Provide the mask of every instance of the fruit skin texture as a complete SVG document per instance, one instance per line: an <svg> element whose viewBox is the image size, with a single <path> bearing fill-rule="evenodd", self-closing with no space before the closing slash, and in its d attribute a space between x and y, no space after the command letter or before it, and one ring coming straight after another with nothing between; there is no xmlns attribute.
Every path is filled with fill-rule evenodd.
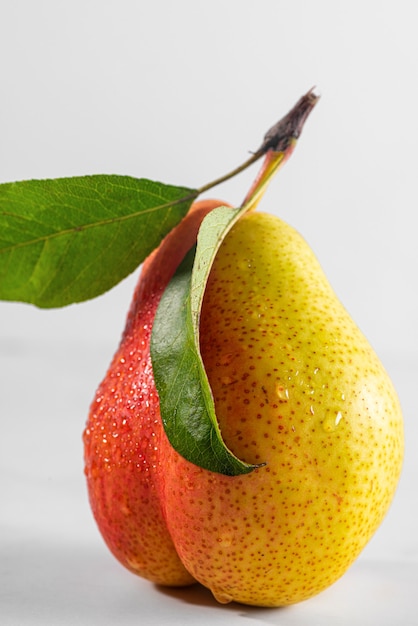
<svg viewBox="0 0 418 626"><path fill-rule="evenodd" d="M154 582L165 585L186 585L196 582L181 563L167 529L162 508L160 482L165 472L164 463L160 454L160 443L165 437L159 411L159 401L153 378L150 351L150 339L153 320L161 295L182 258L195 241L200 222L208 212L222 203L214 199L196 202L186 217L165 239L143 264L141 275L133 299L120 345L92 403L83 437L84 443L85 468L89 497L93 513L101 533L109 548L119 561L133 572Z"/></svg>
<svg viewBox="0 0 418 626"><path fill-rule="evenodd" d="M250 463L267 463L249 475L230 478L211 474L184 461L164 442L166 520L181 560L196 579L211 589L220 601L234 600L249 604L275 606L297 602L316 594L337 580L355 559L379 525L393 497L401 469L403 450L403 433L401 412L395 391L377 356L334 294L313 253L297 232L274 216L256 212L245 215L226 238L216 258L205 294L200 322L201 352L213 393L220 428L227 446L240 458Z"/></svg>
<svg viewBox="0 0 418 626"><path fill-rule="evenodd" d="M112 522L114 493L119 504L147 489L155 496L148 510L142 500L132 507L137 528L144 526L149 557L171 564L167 569L183 573L185 585L195 579L210 588L220 602L236 601L261 606L281 606L310 598L337 580L357 557L383 519L394 494L402 465L403 435L401 411L395 391L377 356L334 294L311 250L296 231L272 215L252 211L241 218L229 233L217 254L205 293L200 322L201 352L215 401L216 413L226 445L242 460L266 465L245 476L225 477L194 466L172 448L162 430L156 402L151 415L135 414L141 424L131 435L131 462L151 437L156 441L158 460L148 464L148 472L133 470L126 484L108 479L114 469L96 465L100 454L100 413L94 412L88 424L96 422L96 453L91 445L91 432L86 438L90 498L101 530L113 537L112 542L129 546L129 560L145 560L139 539L119 542L130 516L119 515ZM118 402L108 391L106 414L118 416ZM136 305L137 291L127 328L141 311ZM146 369L149 384L155 401L151 369ZM148 577L164 584L181 584L154 576ZM115 378L104 382L105 391L113 387ZM151 552L162 545L162 555ZM152 513L150 525L143 518ZM105 454L117 454L118 446ZM139 338L132 337L131 349ZM152 472L152 488L147 482Z"/></svg>

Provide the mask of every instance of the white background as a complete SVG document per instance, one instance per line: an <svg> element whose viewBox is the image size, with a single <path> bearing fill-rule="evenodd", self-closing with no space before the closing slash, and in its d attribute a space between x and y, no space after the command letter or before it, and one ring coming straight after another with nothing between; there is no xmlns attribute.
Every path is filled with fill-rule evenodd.
<svg viewBox="0 0 418 626"><path fill-rule="evenodd" d="M0 621L4 626L98 624L240 624L315 625L416 623L415 597L418 583L417 428L416 412L418 325L416 216L418 56L416 3L379 1L179 0L174 2L129 0L1 0L0 13L0 181L102 173L127 174L195 188L239 165L261 142L264 132L315 84L323 96L304 131L294 155L272 184L261 205L297 227L315 250L338 295L372 343L396 384L405 413L406 453L403 476L393 505L381 528L352 569L336 585L313 600L282 611L218 606L204 590L162 591L126 572L108 553L91 518L84 485L81 437L90 401L118 343L138 272L98 300L50 312L15 303L0 303ZM216 190L215 195L235 204L241 202L257 169L251 170Z"/></svg>

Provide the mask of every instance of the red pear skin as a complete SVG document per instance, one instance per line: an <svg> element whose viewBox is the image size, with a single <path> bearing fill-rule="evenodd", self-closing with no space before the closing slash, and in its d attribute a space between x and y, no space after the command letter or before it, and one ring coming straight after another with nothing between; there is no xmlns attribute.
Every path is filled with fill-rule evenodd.
<svg viewBox="0 0 418 626"><path fill-rule="evenodd" d="M187 585L197 580L210 589L220 602L235 601L256 606L281 606L305 600L327 588L347 570L379 526L392 500L401 470L403 451L402 417L397 395L379 359L335 295L310 248L295 230L274 216L257 212L246 213L229 231L215 259L204 296L200 322L201 353L214 398L216 413L225 444L244 462L265 465L244 476L228 477L202 469L185 460L174 450L163 431L149 353L150 334L157 304L174 269L194 240L202 215L221 202L199 203L145 263L119 349L93 403L84 437L87 481L92 508L99 527L113 554L132 571L163 585Z"/></svg>
<svg viewBox="0 0 418 626"><path fill-rule="evenodd" d="M119 348L93 401L84 434L85 466L90 503L98 526L109 548L119 561L136 574L163 585L186 585L195 582L180 561L166 526L161 499L161 479L165 474L165 463L161 456L161 442L165 437L160 417L158 396L154 383L150 353L150 340L153 321L161 295L185 254L195 242L200 223L208 212L223 203L213 200L205 200L195 203L186 217L163 241L144 263Z"/></svg>

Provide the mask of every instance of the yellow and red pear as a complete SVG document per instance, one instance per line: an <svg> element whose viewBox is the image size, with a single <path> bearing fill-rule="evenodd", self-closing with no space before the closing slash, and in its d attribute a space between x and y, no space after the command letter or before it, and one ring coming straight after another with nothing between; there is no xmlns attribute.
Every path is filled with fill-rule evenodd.
<svg viewBox="0 0 418 626"><path fill-rule="evenodd" d="M93 404L85 434L86 468L91 503L99 527L113 553L131 570L160 584L179 585L198 581L212 590L217 600L267 606L286 605L309 598L329 586L346 571L378 527L392 500L402 464L403 438L401 411L396 393L376 354L336 297L310 248L295 230L272 215L250 211L233 226L218 250L205 292L200 322L201 353L215 402L216 413L225 444L244 462L265 465L244 476L228 477L200 468L186 460L174 450L163 431L149 353L150 334L155 311L163 290L180 259L193 242L203 213L220 203L198 205L144 265L120 347Z"/></svg>

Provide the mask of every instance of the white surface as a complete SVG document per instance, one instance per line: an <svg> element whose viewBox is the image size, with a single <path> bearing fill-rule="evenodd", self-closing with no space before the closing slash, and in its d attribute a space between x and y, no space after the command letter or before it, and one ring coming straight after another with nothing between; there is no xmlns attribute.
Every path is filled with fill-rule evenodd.
<svg viewBox="0 0 418 626"><path fill-rule="evenodd" d="M375 562L357 563L341 581L320 596L295 606L278 609L264 609L234 604L224 606L216 603L210 593L202 587L185 590L156 589L120 570L99 551L65 548L61 545L58 550L52 550L50 543L40 545L44 559L39 563L39 552L31 551L17 560L24 574L17 574L17 569L13 567L13 592L6 600L6 620L1 623L19 626L53 626L57 624L96 624L103 626L143 624L147 626L173 625L186 626L221 624L238 625L317 626L351 626L355 624L379 624L379 626L410 625L416 624L416 616L411 611L411 596L416 588L412 582L416 571L411 564L401 565L393 564L390 570Z"/></svg>
<svg viewBox="0 0 418 626"><path fill-rule="evenodd" d="M417 622L415 600L418 583L417 425L418 333L416 214L417 77L416 12L414 2L296 2L231 0L159 2L76 0L72 2L3 0L0 7L0 48L2 92L0 103L0 182L20 179L115 172L197 187L237 165L260 143L263 133L314 83L323 95L306 128L296 152L267 193L262 206L295 225L311 243L343 302L372 342L394 380L404 409L407 447L403 474L395 501L382 526L353 568L332 588L306 603L281 611L217 605L204 590L162 591L124 571L107 551L95 527L87 501L83 475L81 436L89 404L118 342L136 275L96 301L53 312L13 303L0 303L0 623L5 626L212 624L342 625L367 624L414 626ZM219 189L216 194L236 203L242 199L254 174L252 170Z"/></svg>

